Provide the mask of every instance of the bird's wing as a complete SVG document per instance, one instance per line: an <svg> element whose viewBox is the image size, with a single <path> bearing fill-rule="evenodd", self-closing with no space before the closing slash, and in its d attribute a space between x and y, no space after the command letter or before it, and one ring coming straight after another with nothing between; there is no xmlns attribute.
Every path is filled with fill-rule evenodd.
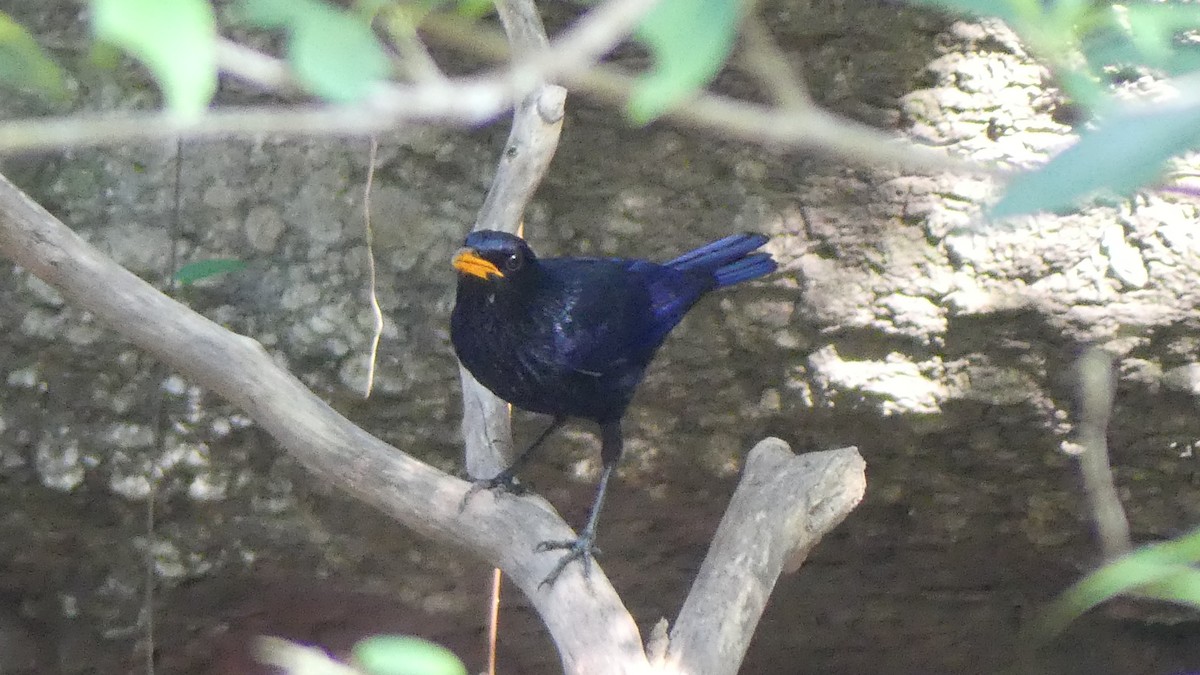
<svg viewBox="0 0 1200 675"><path fill-rule="evenodd" d="M703 294L715 286L711 275L691 272L641 260L629 261L628 271L636 277L645 288L649 299L648 317L643 330L643 339L657 346L676 325Z"/></svg>
<svg viewBox="0 0 1200 675"><path fill-rule="evenodd" d="M646 260L591 260L594 268L573 278L572 291L566 294L571 306L559 308L557 315L571 318L566 324L556 326L556 343L566 365L580 372L605 373L628 362L645 365L669 333L704 294L718 286L718 280L710 269L678 268Z"/></svg>
<svg viewBox="0 0 1200 675"><path fill-rule="evenodd" d="M547 341L554 346L542 358L554 360L558 366L581 374L600 377L622 371L630 365L643 364L658 343L647 345L645 336L654 323L653 303L639 275L631 274L626 261L603 259L571 259L569 267L558 268L552 260L550 269L557 272L556 282L548 287L554 289L552 297L543 298L537 303L546 314L536 325L551 327L552 334Z"/></svg>

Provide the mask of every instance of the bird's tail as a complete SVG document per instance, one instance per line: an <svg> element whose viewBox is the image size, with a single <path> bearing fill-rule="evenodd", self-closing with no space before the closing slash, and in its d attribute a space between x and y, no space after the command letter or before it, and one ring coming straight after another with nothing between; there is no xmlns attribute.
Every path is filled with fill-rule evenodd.
<svg viewBox="0 0 1200 675"><path fill-rule="evenodd" d="M757 278L773 272L777 266L770 254L765 252L754 252L768 242L768 236L749 232L729 236L688 252L664 264L669 267L682 271L706 272L712 275L718 288Z"/></svg>

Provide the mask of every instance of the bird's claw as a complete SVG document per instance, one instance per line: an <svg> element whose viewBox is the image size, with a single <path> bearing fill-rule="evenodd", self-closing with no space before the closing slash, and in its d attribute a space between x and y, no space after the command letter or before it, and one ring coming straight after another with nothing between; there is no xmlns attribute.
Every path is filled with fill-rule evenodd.
<svg viewBox="0 0 1200 675"><path fill-rule="evenodd" d="M460 513L464 510L467 504L474 495L483 490L495 491L501 494L507 493L520 496L528 490L516 481L515 476L502 473L490 479L475 479L461 501L459 509Z"/></svg>
<svg viewBox="0 0 1200 675"><path fill-rule="evenodd" d="M582 573L585 579L589 579L594 556L601 553L600 549L594 545L594 534L586 533L573 540L557 541L544 541L535 546L535 552L544 552L563 549L567 551L543 581L539 584L539 588L553 585L568 564L576 560L580 560L582 564Z"/></svg>

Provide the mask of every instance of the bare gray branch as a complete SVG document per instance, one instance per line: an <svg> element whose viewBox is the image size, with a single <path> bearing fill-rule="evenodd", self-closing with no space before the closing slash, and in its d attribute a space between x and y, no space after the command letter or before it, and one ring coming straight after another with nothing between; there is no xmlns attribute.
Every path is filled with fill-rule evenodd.
<svg viewBox="0 0 1200 675"><path fill-rule="evenodd" d="M781 570L798 568L810 549L829 531L838 525L861 500L865 491L865 464L855 448L797 455L781 440L768 437L751 450L742 477L671 634L666 663L680 672L710 675L735 675Z"/></svg>

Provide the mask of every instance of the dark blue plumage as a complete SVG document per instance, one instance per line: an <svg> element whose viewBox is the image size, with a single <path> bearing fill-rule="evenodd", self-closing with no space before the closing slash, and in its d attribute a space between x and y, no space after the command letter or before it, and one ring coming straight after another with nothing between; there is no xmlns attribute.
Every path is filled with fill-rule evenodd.
<svg viewBox="0 0 1200 675"><path fill-rule="evenodd" d="M769 254L758 251L768 240L761 234L737 234L715 241L661 264L631 259L569 258L538 259L522 239L503 232L481 231L470 234L452 263L459 272L456 304L451 317L451 339L461 363L488 389L519 408L554 416L550 428L502 474L486 482L489 487L507 486L541 441L568 418L584 418L600 424L604 470L588 523L577 541L557 543L547 548L565 547L571 550L547 580L552 581L568 561L582 557L587 565L606 483L622 452L620 421L650 361L670 331L702 296L713 290L770 274L777 266Z"/></svg>

